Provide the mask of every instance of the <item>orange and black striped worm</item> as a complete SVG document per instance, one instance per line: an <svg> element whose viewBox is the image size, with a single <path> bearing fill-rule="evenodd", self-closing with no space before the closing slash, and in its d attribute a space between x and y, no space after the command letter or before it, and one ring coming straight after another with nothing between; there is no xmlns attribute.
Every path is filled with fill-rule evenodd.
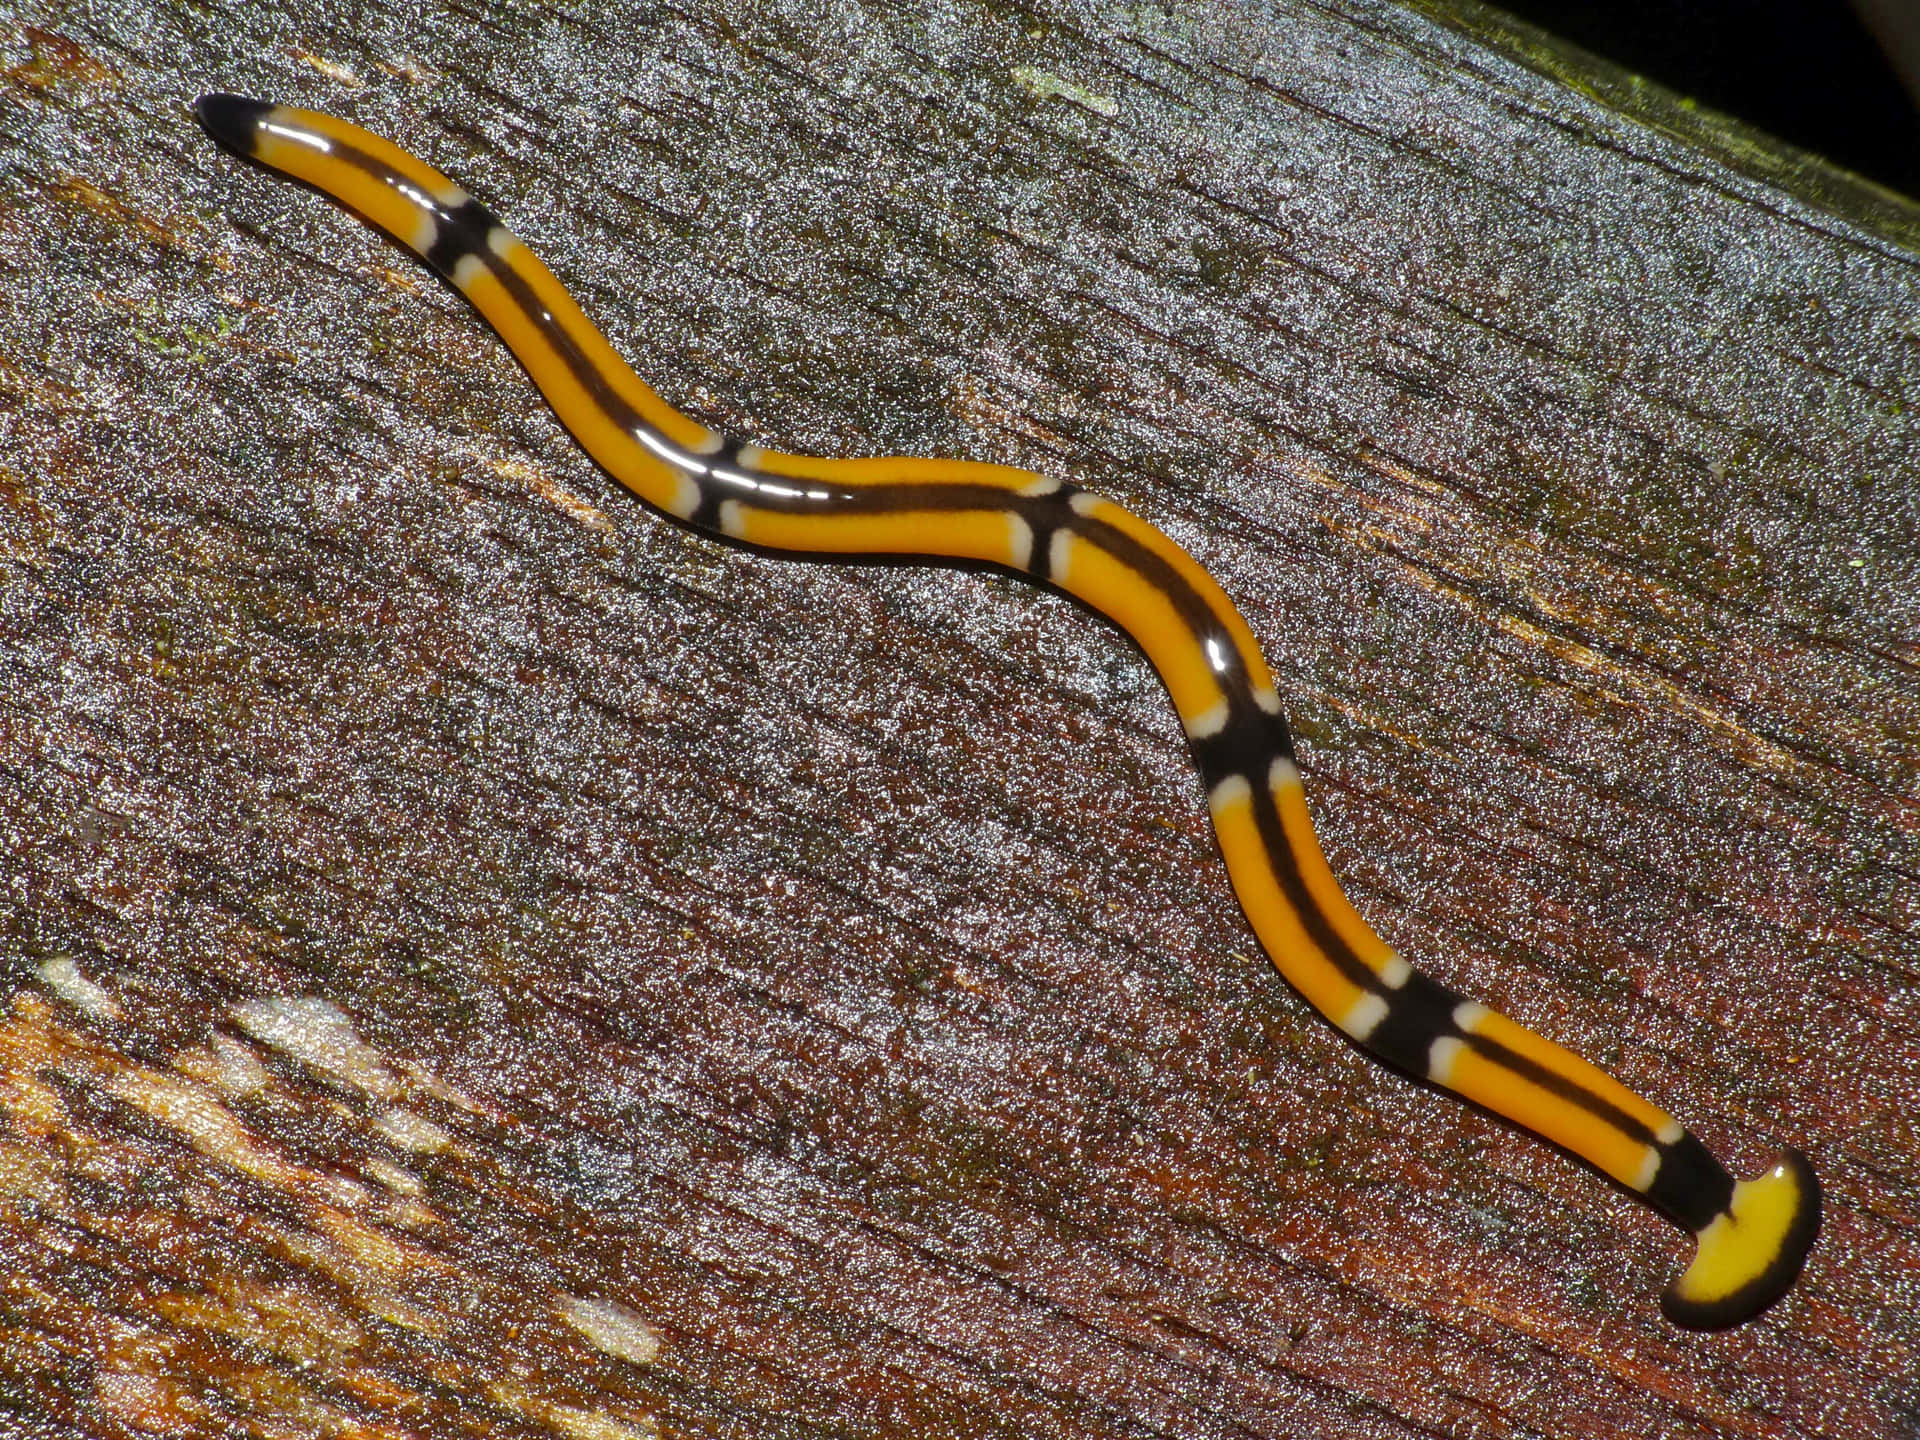
<svg viewBox="0 0 1920 1440"><path fill-rule="evenodd" d="M902 457L839 460L786 454L723 436L668 406L614 351L544 264L459 185L386 140L329 115L215 93L196 102L200 125L227 150L314 187L415 252L464 296L509 347L568 430L608 474L651 505L701 530L773 550L988 564L1066 592L1107 616L1135 639L1165 683L1199 765L1221 851L1244 912L1279 972L1330 1022L1376 1056L1498 1113L1582 1158L1696 1236L1695 1258L1662 1296L1667 1317L1688 1328L1725 1328L1749 1319L1779 1298L1797 1277L1819 1226L1820 1190L1805 1156L1789 1149L1760 1177L1738 1182L1679 1122L1583 1059L1416 971L1379 938L1344 896L1317 844L1272 677L1248 625L1212 577L1158 529L1101 496L1015 467Z"/></svg>

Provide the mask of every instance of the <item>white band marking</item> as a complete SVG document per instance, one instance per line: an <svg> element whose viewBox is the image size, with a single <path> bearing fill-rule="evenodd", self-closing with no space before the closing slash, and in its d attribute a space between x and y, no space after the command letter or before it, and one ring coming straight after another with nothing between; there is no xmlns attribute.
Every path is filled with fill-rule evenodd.
<svg viewBox="0 0 1920 1440"><path fill-rule="evenodd" d="M1070 531L1062 529L1055 531L1050 541L1048 559L1049 564L1048 579L1056 585L1065 585L1074 539Z"/></svg>
<svg viewBox="0 0 1920 1440"><path fill-rule="evenodd" d="M1250 800L1251 788L1244 776L1232 775L1220 781L1209 794L1209 810L1217 819L1222 811L1234 805Z"/></svg>
<svg viewBox="0 0 1920 1440"><path fill-rule="evenodd" d="M1389 1012L1389 1005L1383 997L1373 991L1362 994L1336 1022L1343 1031L1355 1040L1365 1041Z"/></svg>
<svg viewBox="0 0 1920 1440"><path fill-rule="evenodd" d="M1008 563L1014 568L1022 570L1030 568L1034 535L1031 528L1019 514L1008 513L1006 517L1008 533Z"/></svg>
<svg viewBox="0 0 1920 1440"><path fill-rule="evenodd" d="M1230 707L1227 700L1223 699L1184 723L1186 735L1193 740L1204 740L1219 734L1224 730L1230 714Z"/></svg>
<svg viewBox="0 0 1920 1440"><path fill-rule="evenodd" d="M1458 1056L1465 1048L1463 1040L1452 1036L1444 1036L1433 1041L1429 1051L1428 1064L1428 1078L1437 1084L1450 1085L1453 1068Z"/></svg>

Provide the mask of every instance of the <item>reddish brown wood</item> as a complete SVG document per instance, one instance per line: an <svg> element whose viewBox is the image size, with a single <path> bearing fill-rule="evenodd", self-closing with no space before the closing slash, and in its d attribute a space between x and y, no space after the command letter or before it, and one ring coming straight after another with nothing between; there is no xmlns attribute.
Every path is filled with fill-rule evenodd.
<svg viewBox="0 0 1920 1440"><path fill-rule="evenodd" d="M1359 1436L1912 1436L1920 1189L1920 774L1914 406L1920 395L1915 213L1738 131L1686 126L1564 55L1558 82L1521 67L1483 11L1430 16L1358 0L1252 8L1029 4L920 12L764 6L161 7L21 11L0 42L0 1432L64 1435ZM212 87L334 108L430 156L509 216L668 397L710 421L792 449L965 455L1044 468L1117 495L1193 549L1242 604L1276 664L1330 852L1363 910L1417 963L1616 1069L1749 1172L1782 1142L1809 1148L1830 1194L1829 1224L1803 1285L1769 1318L1727 1337L1681 1335L1656 1314L1685 1239L1565 1156L1365 1061L1280 986L1236 912L1164 697L1117 633L1058 599L991 576L798 564L728 550L650 516L585 464L478 321L424 272L316 198L217 155L185 108Z"/></svg>

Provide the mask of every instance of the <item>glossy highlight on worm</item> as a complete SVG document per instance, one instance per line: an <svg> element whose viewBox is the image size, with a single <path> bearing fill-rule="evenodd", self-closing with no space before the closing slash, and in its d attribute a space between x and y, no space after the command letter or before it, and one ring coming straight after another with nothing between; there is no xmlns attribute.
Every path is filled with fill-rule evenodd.
<svg viewBox="0 0 1920 1440"><path fill-rule="evenodd" d="M1661 1298L1666 1316L1688 1329L1723 1329L1750 1319L1778 1299L1798 1276L1819 1227L1820 1189L1805 1156L1789 1148L1762 1176L1739 1182L1675 1119L1578 1056L1416 971L1375 934L1340 891L1312 831L1292 744L1267 665L1248 626L1213 578L1160 531L1110 500L1022 469L981 463L911 458L831 459L786 454L728 438L673 410L620 359L544 264L459 185L393 144L334 116L213 93L194 106L205 132L233 153L311 185L415 252L467 298L510 348L562 422L602 469L649 504L701 530L774 550L986 563L1069 593L1113 620L1140 645L1169 691L1207 788L1209 810L1237 897L1263 946L1286 980L1344 1034L1381 1059L1492 1110L1579 1156L1697 1237L1694 1259Z"/></svg>

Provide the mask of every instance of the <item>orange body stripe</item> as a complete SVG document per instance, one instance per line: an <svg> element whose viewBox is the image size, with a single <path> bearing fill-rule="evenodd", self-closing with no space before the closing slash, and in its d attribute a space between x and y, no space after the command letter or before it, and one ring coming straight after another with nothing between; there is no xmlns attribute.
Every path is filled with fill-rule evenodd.
<svg viewBox="0 0 1920 1440"><path fill-rule="evenodd" d="M986 561L1062 588L1107 615L1136 639L1173 697L1209 790L1216 832L1239 902L1278 969L1314 1007L1370 1050L1533 1129L1631 1187L1699 1238L1695 1264L1662 1302L1676 1322L1704 1328L1739 1322L1776 1300L1797 1274L1819 1224L1819 1185L1795 1151L1768 1175L1739 1184L1664 1112L1577 1056L1409 969L1345 898L1315 839L1268 668L1250 628L1214 579L1163 532L1113 502L1009 466L917 458L834 459L789 455L731 441L672 408L626 365L544 264L450 179L386 141L335 117L227 96L205 96L195 106L203 127L232 151L312 184L413 249L459 287L517 356L557 414L597 463L644 499L701 529L777 549Z"/></svg>

